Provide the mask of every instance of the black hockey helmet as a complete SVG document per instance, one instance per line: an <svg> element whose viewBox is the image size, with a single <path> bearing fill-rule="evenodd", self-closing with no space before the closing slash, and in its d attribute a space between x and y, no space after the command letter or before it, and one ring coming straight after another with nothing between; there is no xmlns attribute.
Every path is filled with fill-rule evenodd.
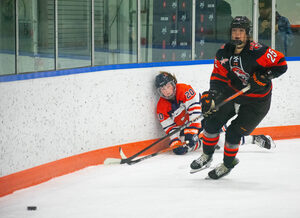
<svg viewBox="0 0 300 218"><path fill-rule="evenodd" d="M175 76L167 72L160 72L155 78L155 86L160 96L167 99L170 99L174 97L176 93L176 86L177 80ZM162 94L161 89L164 86L169 83L171 83L174 88L174 92L172 96L167 97Z"/></svg>
<svg viewBox="0 0 300 218"><path fill-rule="evenodd" d="M251 23L249 19L245 16L237 16L232 20L230 28L230 34L233 27L234 28L240 28L245 29L247 35L249 36L250 34L250 23Z"/></svg>
<svg viewBox="0 0 300 218"><path fill-rule="evenodd" d="M156 76L155 80L155 84L156 88L158 88L162 87L168 83L172 81L173 81L175 85L177 82L177 81L176 77L171 74L167 72L161 72Z"/></svg>

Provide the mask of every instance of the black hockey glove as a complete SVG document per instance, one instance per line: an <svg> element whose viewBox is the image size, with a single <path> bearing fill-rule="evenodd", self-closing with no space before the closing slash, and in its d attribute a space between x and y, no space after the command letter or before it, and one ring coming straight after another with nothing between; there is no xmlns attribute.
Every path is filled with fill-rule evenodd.
<svg viewBox="0 0 300 218"><path fill-rule="evenodd" d="M199 140L198 136L199 132L199 129L194 127L188 127L186 128L180 132L180 135L181 141L185 141L187 144L186 144L188 147L192 148L197 144Z"/></svg>
<svg viewBox="0 0 300 218"><path fill-rule="evenodd" d="M249 80L248 82L249 82L251 87L250 92L256 92L264 89L270 82L269 76L266 74L262 74L255 72Z"/></svg>
<svg viewBox="0 0 300 218"><path fill-rule="evenodd" d="M209 117L214 113L217 111L215 103L216 97L216 92L212 91L205 91L204 93L203 91L201 98L201 102L202 112L204 117Z"/></svg>
<svg viewBox="0 0 300 218"><path fill-rule="evenodd" d="M183 146L181 140L177 137L175 138L174 139L170 141L169 146L171 147L175 147L175 149L173 149L173 152L177 155L183 155L187 153L188 151L188 146L187 148L184 144Z"/></svg>
<svg viewBox="0 0 300 218"><path fill-rule="evenodd" d="M267 79L270 80L274 78L275 78L275 77L272 71L270 70L268 70L268 71L262 74L261 76L262 76Z"/></svg>

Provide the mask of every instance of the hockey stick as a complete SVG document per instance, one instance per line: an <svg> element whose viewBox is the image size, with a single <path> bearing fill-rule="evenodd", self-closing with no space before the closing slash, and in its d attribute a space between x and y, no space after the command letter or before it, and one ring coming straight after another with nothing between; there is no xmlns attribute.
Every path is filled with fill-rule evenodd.
<svg viewBox="0 0 300 218"><path fill-rule="evenodd" d="M145 152L147 150L151 148L155 145L167 138L174 135L187 127L192 123L199 120L200 119L201 121L204 117L202 113L201 115L200 115L179 128L170 133L163 137L159 139L145 148L130 157L126 158L126 157L123 152L121 146L119 149L122 159L121 160L117 159L111 159L111 161L108 159L107 159L105 164L117 163L122 164L126 163L129 164L134 161L133 159L137 157L141 154ZM231 96L227 98L220 103L216 105L217 110L219 108L228 102L234 99L248 91L250 88L250 84L247 85L249 86L247 86ZM144 156L147 157L146 159L150 157ZM137 162L141 162L139 161L137 160ZM154 155L155 156L158 154ZM150 156L152 155L147 155Z"/></svg>
<svg viewBox="0 0 300 218"><path fill-rule="evenodd" d="M132 160L126 164L128 164L131 165L139 162L144 160L155 156L161 153L167 152L182 146L189 143L186 141L181 144L166 148L149 155L145 156L135 160ZM123 151L120 146L119 150L120 154L120 155L122 159L114 158L109 158L105 159L104 163L105 165L116 164L121 164L121 160L127 158L123 152Z"/></svg>
<svg viewBox="0 0 300 218"><path fill-rule="evenodd" d="M249 83L248 85L236 93L224 100L219 104L215 107L218 109L219 108L228 102L236 98L241 95L250 90L251 87Z"/></svg>
<svg viewBox="0 0 300 218"><path fill-rule="evenodd" d="M148 159L152 157L157 156L158 154L173 150L186 144L188 144L188 141L184 142L182 144L170 147L167 148L159 151L155 153L145 156L135 160L131 160L130 162L127 163L130 165L137 163L146 159Z"/></svg>

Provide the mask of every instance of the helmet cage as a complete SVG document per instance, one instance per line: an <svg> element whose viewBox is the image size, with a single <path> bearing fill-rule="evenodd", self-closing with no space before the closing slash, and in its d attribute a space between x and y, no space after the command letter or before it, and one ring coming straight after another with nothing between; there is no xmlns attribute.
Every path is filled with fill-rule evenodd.
<svg viewBox="0 0 300 218"><path fill-rule="evenodd" d="M240 28L245 30L247 37L248 35L248 40L249 40L251 28L250 27L250 20L245 16L236 16L232 21L230 27L230 40L231 44L235 45L235 46L243 44L241 40L233 40L232 37L232 29L235 28Z"/></svg>
<svg viewBox="0 0 300 218"><path fill-rule="evenodd" d="M176 94L176 85L174 81L172 80L168 82L162 86L158 87L157 90L158 92L161 97L166 99L169 100L174 98ZM169 96L165 96L162 92L162 87L163 89L166 85L170 84L171 84L173 88L173 92L172 95Z"/></svg>

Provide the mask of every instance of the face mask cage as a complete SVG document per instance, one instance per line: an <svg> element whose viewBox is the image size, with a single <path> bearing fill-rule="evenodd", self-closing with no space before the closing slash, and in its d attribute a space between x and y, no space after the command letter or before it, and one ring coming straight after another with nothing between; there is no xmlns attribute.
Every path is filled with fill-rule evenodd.
<svg viewBox="0 0 300 218"><path fill-rule="evenodd" d="M236 45L234 46L241 45L243 42L240 40L236 40L232 39L232 29L235 28L240 28L245 30L247 36L247 40L249 40L250 36L250 30L247 28L246 28L239 26L235 26L231 28L230 31L230 37L231 41L230 39L231 44Z"/></svg>
<svg viewBox="0 0 300 218"><path fill-rule="evenodd" d="M157 89L158 92L160 96L168 100L173 99L175 97L176 93L176 86L174 82L175 81L171 81L169 82L163 86L158 88ZM171 84L173 88L173 92L172 95L168 96L163 95L162 90L162 88L166 86L166 85L170 84Z"/></svg>
<svg viewBox="0 0 300 218"><path fill-rule="evenodd" d="M232 22L230 28L230 42L234 45L238 45L242 44L242 41L240 40L233 40L232 37L232 29L235 28L241 28L245 30L247 36L249 41L251 34L251 28L250 21L245 17L236 17Z"/></svg>

